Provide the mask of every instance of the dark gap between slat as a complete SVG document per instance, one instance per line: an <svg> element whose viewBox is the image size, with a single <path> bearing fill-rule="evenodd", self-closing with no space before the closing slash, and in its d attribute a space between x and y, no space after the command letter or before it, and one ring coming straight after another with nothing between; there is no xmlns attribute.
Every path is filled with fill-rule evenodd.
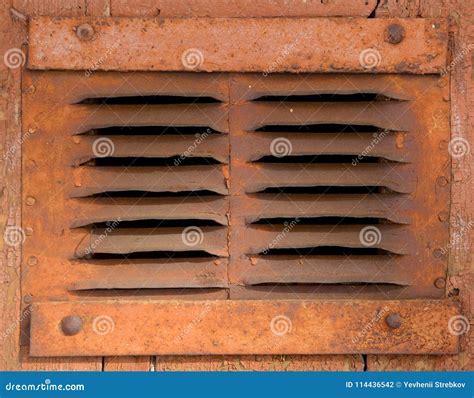
<svg viewBox="0 0 474 398"><path fill-rule="evenodd" d="M147 104L196 104L219 103L222 101L210 96L184 96L162 95L146 95L142 96L129 96L107 97L103 97L87 98L75 104L113 105L124 105Z"/></svg>
<svg viewBox="0 0 474 398"><path fill-rule="evenodd" d="M310 217L298 216L298 225L353 225L366 224L370 225L377 224L394 224L386 219L371 217L358 218L349 215L345 217L328 216L318 217ZM258 224L282 226L286 223L295 222L295 218L281 217L277 218L263 218L251 224Z"/></svg>
<svg viewBox="0 0 474 398"><path fill-rule="evenodd" d="M178 126L114 126L112 127L100 128L87 131L78 135L128 135L132 136L139 135L154 135L158 136L163 135L200 135L205 134L209 135L214 134L223 134L218 131L206 126L176 127Z"/></svg>
<svg viewBox="0 0 474 398"><path fill-rule="evenodd" d="M342 94L336 93L314 94L307 94L295 95L291 94L285 95L267 95L259 97L253 100L258 102L262 101L271 102L284 102L282 103L291 102L357 102L380 101L400 101L397 99L385 96L384 95L375 93L360 92L358 93Z"/></svg>
<svg viewBox="0 0 474 398"><path fill-rule="evenodd" d="M166 157L162 158L154 157L153 158L147 157L113 157L95 158L93 166L100 167L147 167L170 166L176 167L198 165L213 165L222 164L222 163L210 157L190 157L174 156L172 157ZM90 161L80 165L90 165Z"/></svg>
<svg viewBox="0 0 474 398"><path fill-rule="evenodd" d="M342 124L337 124L333 123L327 124L321 124L299 125L266 125L254 130L257 132L288 132L311 133L380 133L384 131L384 129L371 125Z"/></svg>

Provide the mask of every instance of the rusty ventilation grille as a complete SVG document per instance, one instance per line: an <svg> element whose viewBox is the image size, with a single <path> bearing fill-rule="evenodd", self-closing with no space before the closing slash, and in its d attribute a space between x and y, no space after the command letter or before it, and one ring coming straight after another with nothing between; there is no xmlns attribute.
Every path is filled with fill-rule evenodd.
<svg viewBox="0 0 474 398"><path fill-rule="evenodd" d="M68 274L64 279L49 275L58 294L69 294L86 298L105 297L210 298L253 298L368 297L391 298L440 295L432 282L444 272L445 258L434 258L426 230L435 241L447 229L431 212L444 207L442 189L434 196L428 192L437 183L426 173L430 160L418 161L434 143L417 139L425 122L422 110L433 98L432 77L369 76L353 75L294 75L150 73L127 74L97 73L87 78L75 72L30 73L28 77L51 89L46 93L36 90L46 107L55 111L58 117L43 121L41 146L26 148L26 158L47 159L53 180L27 162L26 187L38 191L38 179L59 194L52 204L46 192L36 194L44 196L45 212L56 225L49 242L61 250L42 254ZM54 155L49 148L59 148ZM424 97L416 96L424 89Z"/></svg>

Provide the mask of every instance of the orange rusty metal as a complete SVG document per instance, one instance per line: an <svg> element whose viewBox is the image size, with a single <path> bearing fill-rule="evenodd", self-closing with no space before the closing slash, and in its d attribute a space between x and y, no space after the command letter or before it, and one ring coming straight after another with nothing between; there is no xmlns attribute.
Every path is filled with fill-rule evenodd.
<svg viewBox="0 0 474 398"><path fill-rule="evenodd" d="M453 303L425 300L445 297L444 287L435 281L445 277L447 267L448 223L438 215L449 210L449 154L444 144L449 140L449 104L445 95L446 77L433 75L444 67L446 55L445 26L433 20L326 19L145 19L36 18L31 22L29 60L31 69L85 69L77 71L26 71L23 78L23 124L28 134L23 143L23 227L30 232L23 246L23 291L33 299L31 353L38 356L177 354L446 353L457 351L457 338L449 334L447 323L458 311ZM282 340L269 327L278 315L291 320L292 332ZM270 73L279 71L404 72L430 75ZM101 72L97 70L185 70L200 71L257 71L261 73ZM364 48L383 56L378 66L367 70L358 56ZM102 316L113 321L113 334L94 333L94 322ZM369 227L381 233L379 239L368 247L361 239L362 231ZM198 49L198 66L187 64L182 51ZM280 159L273 142L291 143L289 153ZM294 37L294 48L282 57L292 31L312 33ZM359 334L369 322L376 323L365 337ZM120 43L120 56L116 53L112 43ZM250 36L258 41L246 48ZM387 32L388 25L403 25ZM357 30L361 40L352 37Z"/></svg>
<svg viewBox="0 0 474 398"><path fill-rule="evenodd" d="M200 302L180 301L152 302L135 300L86 303L45 303L33 304L30 354L34 356L141 355L156 354L160 355L265 354L339 354L343 353L392 354L455 354L458 349L458 337L449 332L448 321L460 312L456 303L433 301L328 301L312 302L290 301L208 301ZM386 324L392 314L400 315L395 329Z"/></svg>
<svg viewBox="0 0 474 398"><path fill-rule="evenodd" d="M34 17L30 22L28 64L29 68L36 69L184 71L287 72L346 72L441 73L446 66L447 46L447 27L445 21L426 19L310 18L151 18L147 19L129 18L66 18ZM404 39L396 45L386 40L388 28L396 23L404 30ZM84 38L80 33L93 31L92 37Z"/></svg>

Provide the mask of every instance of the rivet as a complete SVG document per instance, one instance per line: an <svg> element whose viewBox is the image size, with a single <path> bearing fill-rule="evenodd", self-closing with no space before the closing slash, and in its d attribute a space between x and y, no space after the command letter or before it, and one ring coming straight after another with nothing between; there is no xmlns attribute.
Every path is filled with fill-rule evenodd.
<svg viewBox="0 0 474 398"><path fill-rule="evenodd" d="M386 39L389 43L393 44L397 44L401 42L403 39L405 35L405 31L403 27L401 25L397 24L390 24L387 28L385 34L386 32Z"/></svg>
<svg viewBox="0 0 474 398"><path fill-rule="evenodd" d="M37 257L34 256L30 256L27 260L27 264L31 266L37 265L38 261Z"/></svg>
<svg viewBox="0 0 474 398"><path fill-rule="evenodd" d="M36 89L34 85L32 85L28 87L27 92L28 94L32 94L35 93Z"/></svg>
<svg viewBox="0 0 474 398"><path fill-rule="evenodd" d="M33 233L33 228L31 227L26 227L25 229L25 233L27 236L31 236Z"/></svg>
<svg viewBox="0 0 474 398"><path fill-rule="evenodd" d="M447 186L449 182L447 178L443 176L439 176L436 180L437 185L443 187Z"/></svg>
<svg viewBox="0 0 474 398"><path fill-rule="evenodd" d="M449 218L449 213L446 211L441 211L438 215L438 217L439 221L444 222L448 220Z"/></svg>
<svg viewBox="0 0 474 398"><path fill-rule="evenodd" d="M29 206L31 206L35 204L36 203L36 199L34 197L30 196L29 195L26 199L26 204Z"/></svg>
<svg viewBox="0 0 474 398"><path fill-rule="evenodd" d="M400 327L402 322L401 323L401 318L399 313L390 313L385 319L386 325L393 329L396 329Z"/></svg>
<svg viewBox="0 0 474 398"><path fill-rule="evenodd" d="M432 253L435 258L439 258L443 256L443 251L440 249L438 248L434 250L433 253Z"/></svg>
<svg viewBox="0 0 474 398"><path fill-rule="evenodd" d="M23 297L23 301L25 304L29 304L31 303L33 299L31 295L29 294L28 294Z"/></svg>
<svg viewBox="0 0 474 398"><path fill-rule="evenodd" d="M446 285L446 281L445 278L441 277L439 278L437 278L434 283L435 287L439 289L443 289Z"/></svg>
<svg viewBox="0 0 474 398"><path fill-rule="evenodd" d="M82 320L79 316L73 315L65 317L61 320L61 329L65 336L71 336L75 335L81 331L82 327Z"/></svg>
<svg viewBox="0 0 474 398"><path fill-rule="evenodd" d="M82 24L76 28L76 33L77 37L81 40L91 40L94 34L94 30L91 25L87 24Z"/></svg>

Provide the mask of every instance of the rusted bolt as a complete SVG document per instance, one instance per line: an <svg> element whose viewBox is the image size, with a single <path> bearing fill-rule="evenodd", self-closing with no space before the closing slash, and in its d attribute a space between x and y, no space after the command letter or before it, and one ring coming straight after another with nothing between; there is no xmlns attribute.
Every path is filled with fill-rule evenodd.
<svg viewBox="0 0 474 398"><path fill-rule="evenodd" d="M81 40L91 40L94 34L94 30L91 25L87 24L82 24L76 28L76 33L77 37Z"/></svg>
<svg viewBox="0 0 474 398"><path fill-rule="evenodd" d="M29 227L26 227L25 229L25 233L27 236L31 236L33 233L33 228Z"/></svg>
<svg viewBox="0 0 474 398"><path fill-rule="evenodd" d="M31 94L35 93L36 89L34 85L30 85L32 86L29 86L26 92L28 93L26 94Z"/></svg>
<svg viewBox="0 0 474 398"><path fill-rule="evenodd" d="M38 261L37 257L34 256L30 256L27 260L27 264L31 266L37 265Z"/></svg>
<svg viewBox="0 0 474 398"><path fill-rule="evenodd" d="M439 221L444 222L448 220L449 218L449 213L446 211L441 211L438 215L438 217Z"/></svg>
<svg viewBox="0 0 474 398"><path fill-rule="evenodd" d="M26 199L26 204L29 206L31 206L35 204L36 203L36 199L34 197L30 196L29 195Z"/></svg>
<svg viewBox="0 0 474 398"><path fill-rule="evenodd" d="M63 333L67 336L71 336L75 335L81 331L82 327L82 320L79 316L73 315L65 317L61 321L61 328Z"/></svg>
<svg viewBox="0 0 474 398"><path fill-rule="evenodd" d="M405 31L403 27L401 25L397 24L391 24L387 27L386 32L386 41L387 41L392 44L396 44L400 43L403 39L405 35Z"/></svg>
<svg viewBox="0 0 474 398"><path fill-rule="evenodd" d="M401 318L399 313L390 313L385 319L386 325L393 329L396 329L400 327L401 325Z"/></svg>
<svg viewBox="0 0 474 398"><path fill-rule="evenodd" d="M437 186L438 185L442 187L443 187L447 186L449 182L447 178L443 176L441 176L436 179Z"/></svg>
<svg viewBox="0 0 474 398"><path fill-rule="evenodd" d="M433 255L435 258L439 258L442 257L443 253L444 252L440 249L438 248L433 251Z"/></svg>
<svg viewBox="0 0 474 398"><path fill-rule="evenodd" d="M33 299L31 295L29 294L28 294L23 297L23 301L25 304L29 304L31 303Z"/></svg>
<svg viewBox="0 0 474 398"><path fill-rule="evenodd" d="M446 285L446 281L445 278L441 277L439 278L437 278L434 283L435 287L439 289L443 289Z"/></svg>

